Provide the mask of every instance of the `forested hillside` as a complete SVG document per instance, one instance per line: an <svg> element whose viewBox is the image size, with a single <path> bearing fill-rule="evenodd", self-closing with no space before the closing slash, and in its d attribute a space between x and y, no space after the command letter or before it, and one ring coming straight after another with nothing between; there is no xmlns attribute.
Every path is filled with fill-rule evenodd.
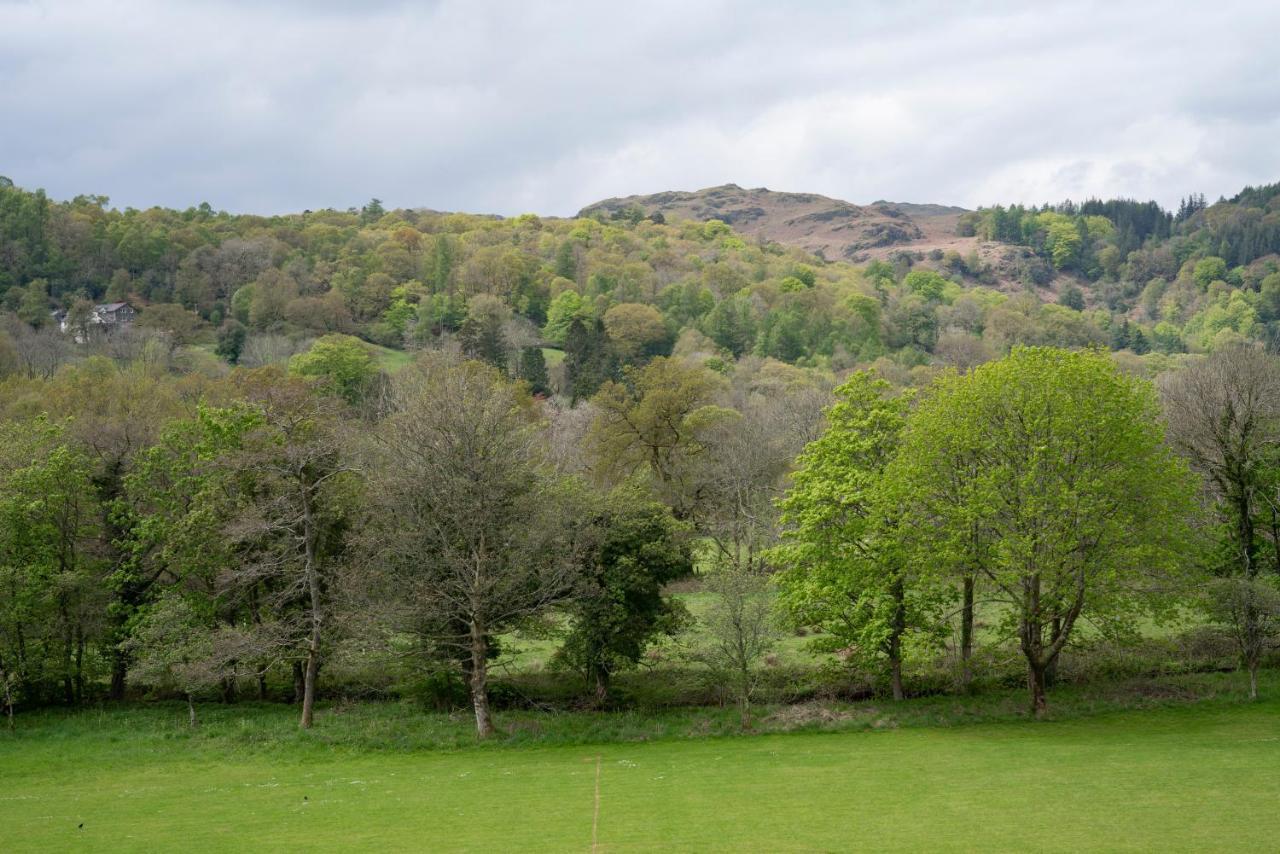
<svg viewBox="0 0 1280 854"><path fill-rule="evenodd" d="M219 213L207 207L116 211L102 197L84 196L60 203L6 183L0 186L0 298L10 317L0 370L39 370L25 350L40 349L40 364L57 364L37 341L60 308L74 327L96 302L129 301L140 313L139 326L164 334L171 345L205 344L228 362L264 363L286 358L323 334L346 333L398 351L458 340L464 350L566 394L587 394L622 366L674 351L724 361L752 355L837 371L887 358L901 373L928 364L973 364L1007 351L1012 344L1105 345L1139 354L1210 350L1230 340L1269 340L1280 313L1278 187L1251 189L1211 207L1192 197L1175 216L1150 203L1093 201L1042 208L994 207L962 215L957 229L977 242L969 252L900 250L864 265L826 261L775 241L745 238L719 220L654 222L631 207L595 209L600 219L501 218L407 210L385 212L375 200L358 211L322 211L272 217ZM541 379L545 357L551 357L549 378Z"/></svg>
<svg viewBox="0 0 1280 854"><path fill-rule="evenodd" d="M1280 323L1280 183L1253 188L1209 206L1202 195L1186 197L1174 214L1151 202L1141 203L1130 200L1090 201L1033 208L995 206L961 216L958 233L1022 247L1028 256L1021 269L1021 278L1030 285L1047 286L1056 276L1070 277L1058 286L1059 301L1076 307L1095 306L1123 319L1112 327L1111 346L1197 352L1211 351L1231 342L1254 341L1274 346Z"/></svg>

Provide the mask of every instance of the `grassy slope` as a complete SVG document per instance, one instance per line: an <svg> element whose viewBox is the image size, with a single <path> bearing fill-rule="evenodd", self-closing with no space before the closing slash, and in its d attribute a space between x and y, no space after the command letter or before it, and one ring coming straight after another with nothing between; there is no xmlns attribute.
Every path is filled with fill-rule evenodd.
<svg viewBox="0 0 1280 854"><path fill-rule="evenodd" d="M16 735L0 736L0 821L7 850L243 850L247 847L278 849L489 850L590 850L597 762L600 769L599 850L826 850L860 848L912 850L1186 850L1197 849L1274 850L1280 827L1280 700L1249 705L1225 699L1186 706L1041 723L1020 722L874 732L819 733L540 748L434 751L365 749L300 735L257 743L250 735L260 722L228 708L215 725L227 731L215 738L189 738L175 706L163 722L148 713L36 717ZM339 726L328 715L321 727Z"/></svg>
<svg viewBox="0 0 1280 854"><path fill-rule="evenodd" d="M412 363L417 354L409 351L391 349L383 346L365 342L365 346L373 353L378 367L387 372L393 374Z"/></svg>

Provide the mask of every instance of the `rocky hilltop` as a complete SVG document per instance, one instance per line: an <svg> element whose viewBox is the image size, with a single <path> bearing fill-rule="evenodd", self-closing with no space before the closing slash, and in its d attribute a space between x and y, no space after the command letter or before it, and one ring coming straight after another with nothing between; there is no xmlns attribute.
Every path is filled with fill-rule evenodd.
<svg viewBox="0 0 1280 854"><path fill-rule="evenodd" d="M604 214L611 216L638 208L647 217L660 212L666 219L722 220L744 234L799 247L831 260L843 259L860 260L881 255L894 248L929 249L936 242L954 235L955 220L965 210L956 207L879 201L864 206L812 193L777 192L764 188L745 189L733 183L691 192L674 191L607 199L588 206L580 212L581 216Z"/></svg>

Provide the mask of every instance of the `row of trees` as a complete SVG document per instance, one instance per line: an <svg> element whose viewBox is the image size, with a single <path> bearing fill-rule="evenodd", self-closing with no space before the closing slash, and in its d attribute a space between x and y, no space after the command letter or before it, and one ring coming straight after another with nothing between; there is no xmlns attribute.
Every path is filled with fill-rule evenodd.
<svg viewBox="0 0 1280 854"><path fill-rule="evenodd" d="M44 379L10 378L0 394L0 453L6 464L0 485L0 675L6 707L125 695L129 682L186 695L191 702L210 690L230 699L249 682L263 697L287 681L309 727L323 667L338 656L410 661L416 673L466 681L481 736L491 731L487 672L506 634L532 620L547 618L563 626L558 666L581 675L594 702L607 703L613 673L638 662L651 642L687 622L664 586L692 573L697 533L718 550L717 567L757 572L772 523L769 507L788 462L814 431L826 393L807 373L772 362L729 379L698 365L661 358L604 384L592 403L566 410L482 362L434 351L389 379L348 358L361 355L358 343L335 341L294 361L292 368L239 369L223 379L169 374L146 362L123 367L97 357Z"/></svg>
<svg viewBox="0 0 1280 854"><path fill-rule="evenodd" d="M937 645L949 632L954 612L960 615L961 684L970 679L976 612L996 615L1003 636L1014 639L1025 660L1032 709L1042 715L1057 660L1086 622L1095 633L1124 636L1141 615L1159 616L1192 602L1207 609L1233 630L1256 696L1256 673L1267 646L1275 640L1280 554L1277 526L1280 365L1253 348L1227 351L1166 378L1163 408L1151 384L1122 374L1103 352L1019 348L1007 359L938 378L918 400L867 374L857 374L838 390L827 434L806 449L783 507L789 530L777 552L784 606L795 620L827 628L827 645L888 663L894 697L903 696L902 665L906 644ZM1201 495L1212 511L1201 513Z"/></svg>
<svg viewBox="0 0 1280 854"><path fill-rule="evenodd" d="M489 671L509 632L543 619L562 637L557 664L580 675L593 702L607 703L613 676L688 619L663 589L699 563L716 589L715 642L703 650L746 709L760 657L768 647L771 586L790 625L822 627L819 644L885 672L895 697L905 694L907 651L934 650L958 627L962 685L972 678L977 644L1014 642L1026 661L1034 708L1041 713L1057 661L1083 630L1122 635L1139 615L1202 604L1233 631L1252 674L1260 666L1276 625L1275 580L1280 573L1280 424L1275 361L1257 349L1230 349L1166 375L1161 396L1104 352L1017 347L1008 358L936 376L917 393L869 372L852 373L831 401L825 374L749 357L729 366L660 356L602 379L589 399L540 398L484 361L433 350L392 377L379 372L358 340L336 338L279 368L238 369L225 377L168 372L161 363L93 358L43 377L9 377L0 390L0 676L6 707L125 695L128 681L188 695L291 683L307 727L325 666L365 655L466 682L480 734L490 732ZM978 622L998 625L993 639L978 638ZM1198 495L1217 517L1198 512Z"/></svg>

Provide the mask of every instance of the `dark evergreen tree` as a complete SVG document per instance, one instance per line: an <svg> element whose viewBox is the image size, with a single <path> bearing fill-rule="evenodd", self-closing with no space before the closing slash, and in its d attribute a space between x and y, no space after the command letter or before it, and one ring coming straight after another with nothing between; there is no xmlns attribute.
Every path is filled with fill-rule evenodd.
<svg viewBox="0 0 1280 854"><path fill-rule="evenodd" d="M1130 349L1132 342L1129 322L1126 318L1120 325L1113 328L1110 345L1112 350L1117 350Z"/></svg>
<svg viewBox="0 0 1280 854"><path fill-rule="evenodd" d="M245 343L247 335L246 327L235 319L229 319L219 328L215 351L216 355L233 365L237 364Z"/></svg>
<svg viewBox="0 0 1280 854"><path fill-rule="evenodd" d="M526 382L531 392L537 395L548 395L551 391L544 355L541 348L534 346L523 348L517 370L518 378Z"/></svg>
<svg viewBox="0 0 1280 854"><path fill-rule="evenodd" d="M565 240L559 247L556 255L554 272L558 276L572 281L576 280L577 270L577 260L573 242Z"/></svg>
<svg viewBox="0 0 1280 854"><path fill-rule="evenodd" d="M591 396L606 380L616 377L619 371L618 361L613 353L604 324L599 320L586 324L576 317L567 330L565 342L565 369L569 395L573 403Z"/></svg>
<svg viewBox="0 0 1280 854"><path fill-rule="evenodd" d="M508 351L506 338L499 319L491 315L474 316L470 314L463 323L459 333L459 340L464 354L471 358L487 362L505 373L507 369Z"/></svg>

